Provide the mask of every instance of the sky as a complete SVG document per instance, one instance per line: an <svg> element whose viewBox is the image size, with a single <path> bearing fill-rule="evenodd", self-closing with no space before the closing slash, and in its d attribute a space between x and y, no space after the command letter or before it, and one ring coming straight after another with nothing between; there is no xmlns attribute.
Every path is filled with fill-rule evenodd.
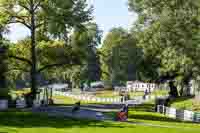
<svg viewBox="0 0 200 133"><path fill-rule="evenodd" d="M129 29L130 27L137 18L137 15L133 13L130 13L128 10L127 0L88 0L88 4L93 5L94 7L94 13L93 11L94 20L104 32L103 36L104 35L105 36L111 28L115 27L119 27L119 26ZM12 42L16 42L18 40L22 39L28 35L30 35L30 32L24 27L18 24L17 25L15 24L16 25L11 25L10 32L7 36Z"/></svg>

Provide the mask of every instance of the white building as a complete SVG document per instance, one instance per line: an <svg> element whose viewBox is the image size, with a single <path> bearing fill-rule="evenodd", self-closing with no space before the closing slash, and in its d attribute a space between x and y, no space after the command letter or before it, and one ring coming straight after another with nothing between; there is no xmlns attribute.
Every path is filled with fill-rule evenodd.
<svg viewBox="0 0 200 133"><path fill-rule="evenodd" d="M154 83L146 83L138 81L129 81L127 82L127 86L126 86L128 91L134 91L132 92L136 91L134 92L139 91L143 91L143 92L147 90L149 92L150 92L154 91L157 87L158 86Z"/></svg>

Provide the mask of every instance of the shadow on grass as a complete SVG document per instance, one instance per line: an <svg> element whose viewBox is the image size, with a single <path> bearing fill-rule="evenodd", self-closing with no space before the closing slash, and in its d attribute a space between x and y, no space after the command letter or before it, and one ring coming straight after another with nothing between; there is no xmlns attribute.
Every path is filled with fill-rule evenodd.
<svg viewBox="0 0 200 133"><path fill-rule="evenodd" d="M147 104L138 105L135 107L130 109L133 110L138 111L151 112L155 112L155 104L153 103L145 103ZM170 104L182 102L186 101L195 97L191 96L189 97L181 97L174 99L170 102Z"/></svg>
<svg viewBox="0 0 200 133"><path fill-rule="evenodd" d="M190 99L194 98L194 96L190 96L188 97L179 97L175 99L173 99L170 103L170 104L177 103L189 100Z"/></svg>
<svg viewBox="0 0 200 133"><path fill-rule="evenodd" d="M165 117L153 115L154 114L150 115L152 114L131 114L130 113L129 118L143 120L159 121L168 122L180 122L180 121Z"/></svg>
<svg viewBox="0 0 200 133"><path fill-rule="evenodd" d="M81 104L81 107L89 108L94 109L121 109L123 106L123 104L120 105L116 104L118 105L110 104L105 104L91 103L92 104L89 103L87 104ZM63 107L61 106L66 107L70 107L75 105L73 104L54 104L56 105L51 105L57 107Z"/></svg>
<svg viewBox="0 0 200 133"><path fill-rule="evenodd" d="M154 112L155 110L155 105L153 104L141 104L143 105L138 105L135 107L129 109L132 110L137 111L150 112Z"/></svg>
<svg viewBox="0 0 200 133"><path fill-rule="evenodd" d="M57 118L49 117L45 115L38 114L34 114L27 112L22 112L10 111L8 112L0 112L0 126L10 127L25 128L38 128L42 127L55 128L74 128L72 127L81 128L91 128L89 127L98 128L125 128L129 127L134 128L134 126L123 125L115 123L98 121L86 120L82 120L61 118Z"/></svg>
<svg viewBox="0 0 200 133"><path fill-rule="evenodd" d="M179 122L184 123L188 123L192 124L194 122L184 121L184 122L180 120L176 119L173 119L163 115L163 116L159 114L155 113L156 114L144 114L146 113L143 114L133 113L129 115L130 120L131 119L146 120L152 121L165 122L170 122L174 123L172 122L176 123Z"/></svg>

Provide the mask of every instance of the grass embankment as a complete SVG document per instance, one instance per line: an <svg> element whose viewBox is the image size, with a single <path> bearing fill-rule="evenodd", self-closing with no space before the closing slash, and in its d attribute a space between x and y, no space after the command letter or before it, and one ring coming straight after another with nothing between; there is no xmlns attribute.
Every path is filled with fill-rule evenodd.
<svg viewBox="0 0 200 133"><path fill-rule="evenodd" d="M196 125L192 126L192 125L188 128L166 128L156 127L137 125L125 123L102 122L100 121L82 120L78 120L59 118L54 118L48 117L45 115L41 115L24 112L12 111L8 111L10 112L0 112L0 132L5 133L41 133L45 132L52 133L101 133L122 133L120 132L129 133L170 133L199 133L200 129L196 128Z"/></svg>
<svg viewBox="0 0 200 133"><path fill-rule="evenodd" d="M186 123L181 121L172 119L167 117L167 116L160 114L154 112L155 108L154 101L151 101L149 102L139 106L130 108L129 113L129 121L134 122L141 122L155 124L166 126L171 126L179 128L194 128L194 130L197 130L198 127L200 129L200 125L189 123L191 122L186 122ZM108 112L110 113L105 113L112 116L113 117L115 117L116 113L117 112ZM63 97L66 101L66 102L71 103L72 101L70 102L70 99L65 99L67 97ZM86 103L89 104L91 103ZM198 131L200 132L200 130Z"/></svg>
<svg viewBox="0 0 200 133"><path fill-rule="evenodd" d="M171 107L173 107L179 109L188 110L200 112L200 101L195 100L195 98L193 97L179 97L181 98L174 99L171 103Z"/></svg>
<svg viewBox="0 0 200 133"><path fill-rule="evenodd" d="M152 92L151 93L150 95L160 96L164 96L168 95L168 91L166 90L156 90ZM131 92L130 94L134 96L143 96L144 94L144 92Z"/></svg>
<svg viewBox="0 0 200 133"><path fill-rule="evenodd" d="M185 122L178 120L173 119L166 116L162 114L157 113L153 110L155 110L155 107L153 103L146 103L142 105L140 105L136 107L129 108L129 116L128 121L133 122L146 123L156 125L160 125L164 126L173 127L179 129L188 129L192 128L194 130L199 130L200 133L200 126L199 124L195 124L190 122ZM115 117L116 113L117 112L112 112L108 113L105 113L113 117ZM179 133L178 129L177 132L178 133ZM194 132L192 131L191 131L192 133Z"/></svg>
<svg viewBox="0 0 200 133"><path fill-rule="evenodd" d="M111 90L106 90L108 91L98 91L94 93L96 94L93 94L97 97L104 98L120 98L119 93L117 93Z"/></svg>
<svg viewBox="0 0 200 133"><path fill-rule="evenodd" d="M57 96L53 96L54 101L55 105L71 105L81 100L78 100L73 98L72 98L64 96L60 96L56 95ZM113 103L104 102L106 103L102 102L95 102L89 101L91 102L87 101L80 101L82 102L80 103L84 105L85 104L111 104Z"/></svg>
<svg viewBox="0 0 200 133"><path fill-rule="evenodd" d="M99 97L121 97L118 95L120 94L115 92L111 90L109 91L100 91L96 92L96 96ZM155 90L157 91L153 91L151 94L151 95L160 96L164 96L168 95L168 91L166 90ZM129 93L131 97L138 96L143 96L144 94L144 92L131 92Z"/></svg>
<svg viewBox="0 0 200 133"><path fill-rule="evenodd" d="M104 98L120 98L119 94L114 92L115 91L98 91L97 93L96 91L95 97ZM64 96L57 96L59 95L55 96L52 98L56 99L55 101L57 102L54 104L73 104L79 100L71 98ZM152 92L152 95L159 96L163 96L167 95L168 92L164 90L160 90L158 91ZM130 95L132 97L139 96L143 96L144 94L144 92L131 92ZM97 103L97 102L93 102L81 101L82 104L97 104ZM110 104L107 102L103 103L103 102L99 103L98 104ZM151 101L153 103L154 101L155 100Z"/></svg>

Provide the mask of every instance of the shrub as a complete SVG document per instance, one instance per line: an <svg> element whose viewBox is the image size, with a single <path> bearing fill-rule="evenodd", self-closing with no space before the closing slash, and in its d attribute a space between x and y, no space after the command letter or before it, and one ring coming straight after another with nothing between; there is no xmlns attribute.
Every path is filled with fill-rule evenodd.
<svg viewBox="0 0 200 133"><path fill-rule="evenodd" d="M5 99L9 99L9 93L8 95L9 89L5 88L0 88L0 100Z"/></svg>

